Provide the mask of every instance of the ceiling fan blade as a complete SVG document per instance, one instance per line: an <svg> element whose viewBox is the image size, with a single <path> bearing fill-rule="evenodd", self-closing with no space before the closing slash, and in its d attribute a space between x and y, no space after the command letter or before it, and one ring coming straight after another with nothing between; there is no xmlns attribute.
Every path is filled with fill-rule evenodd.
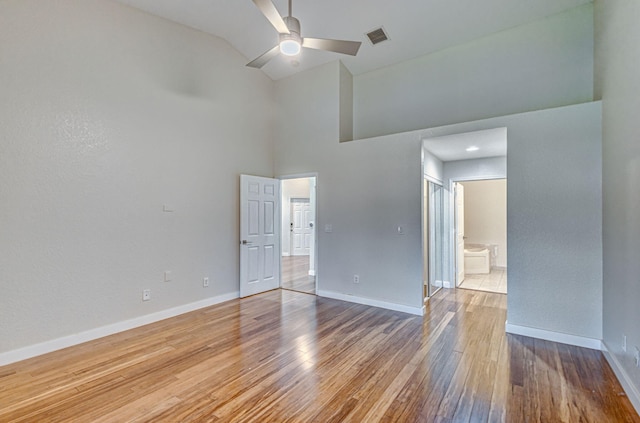
<svg viewBox="0 0 640 423"><path fill-rule="evenodd" d="M258 69L262 67L268 62L279 54L280 47L277 44L276 46L264 53L260 56L249 63L245 66L253 67Z"/></svg>
<svg viewBox="0 0 640 423"><path fill-rule="evenodd" d="M361 42L328 39L308 38L304 37L302 45L303 47L340 53L355 56L360 48Z"/></svg>
<svg viewBox="0 0 640 423"><path fill-rule="evenodd" d="M253 0L254 4L258 7L263 14L275 28L279 33L290 34L289 29L271 0Z"/></svg>

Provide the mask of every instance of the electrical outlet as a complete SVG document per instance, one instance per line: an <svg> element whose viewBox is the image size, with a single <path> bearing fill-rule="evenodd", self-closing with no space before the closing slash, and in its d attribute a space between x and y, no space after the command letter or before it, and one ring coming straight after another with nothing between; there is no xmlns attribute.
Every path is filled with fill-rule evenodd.
<svg viewBox="0 0 640 423"><path fill-rule="evenodd" d="M151 291L150 289L147 289L143 290L142 300L145 301L149 301L151 298Z"/></svg>
<svg viewBox="0 0 640 423"><path fill-rule="evenodd" d="M164 281L167 282L171 281L172 280L171 271L168 271L168 270L164 272Z"/></svg>
<svg viewBox="0 0 640 423"><path fill-rule="evenodd" d="M627 336L623 334L622 344L622 348L625 353L627 350Z"/></svg>
<svg viewBox="0 0 640 423"><path fill-rule="evenodd" d="M208 287L209 285L209 279L208 277L204 277L203 280L203 287Z"/></svg>
<svg viewBox="0 0 640 423"><path fill-rule="evenodd" d="M359 284L360 282L360 276L356 274L354 275L353 276L353 283L355 284Z"/></svg>
<svg viewBox="0 0 640 423"><path fill-rule="evenodd" d="M635 347L634 358L636 367L640 367L640 349L637 348L639 347Z"/></svg>

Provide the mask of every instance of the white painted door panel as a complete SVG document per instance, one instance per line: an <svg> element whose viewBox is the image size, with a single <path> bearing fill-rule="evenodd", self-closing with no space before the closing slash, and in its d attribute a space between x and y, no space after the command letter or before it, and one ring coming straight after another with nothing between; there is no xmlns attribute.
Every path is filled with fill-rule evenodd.
<svg viewBox="0 0 640 423"><path fill-rule="evenodd" d="M280 287L279 275L280 227L279 199L280 193L279 180L247 175L241 175L240 199L241 203L240 214L240 296L245 297Z"/></svg>
<svg viewBox="0 0 640 423"><path fill-rule="evenodd" d="M312 241L313 221L313 213L311 209L309 198L293 198L291 201L291 209L292 223L291 227L292 231L292 248L291 255L309 255Z"/></svg>

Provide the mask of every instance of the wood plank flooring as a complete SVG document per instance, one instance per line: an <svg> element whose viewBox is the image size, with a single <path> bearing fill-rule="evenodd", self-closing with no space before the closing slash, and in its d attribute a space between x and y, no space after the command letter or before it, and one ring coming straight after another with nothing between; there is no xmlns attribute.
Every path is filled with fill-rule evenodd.
<svg viewBox="0 0 640 423"><path fill-rule="evenodd" d="M601 422L640 422L638 417L600 352L518 336L505 335L506 295L466 290L443 290L429 301L425 318L279 289L244 299L231 301L109 337L0 368L0 422Z"/></svg>
<svg viewBox="0 0 640 423"><path fill-rule="evenodd" d="M281 258L281 288L286 289L313 294L315 294L316 289L315 276L308 276L310 256L286 256Z"/></svg>

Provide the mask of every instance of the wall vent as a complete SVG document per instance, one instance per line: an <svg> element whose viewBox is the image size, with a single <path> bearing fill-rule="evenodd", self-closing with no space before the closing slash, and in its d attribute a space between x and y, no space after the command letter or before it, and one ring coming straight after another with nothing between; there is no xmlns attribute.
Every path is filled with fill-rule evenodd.
<svg viewBox="0 0 640 423"><path fill-rule="evenodd" d="M389 38L385 31L383 27L382 27L375 29L367 33L366 34L368 38L372 45L375 45L380 43L389 39Z"/></svg>

